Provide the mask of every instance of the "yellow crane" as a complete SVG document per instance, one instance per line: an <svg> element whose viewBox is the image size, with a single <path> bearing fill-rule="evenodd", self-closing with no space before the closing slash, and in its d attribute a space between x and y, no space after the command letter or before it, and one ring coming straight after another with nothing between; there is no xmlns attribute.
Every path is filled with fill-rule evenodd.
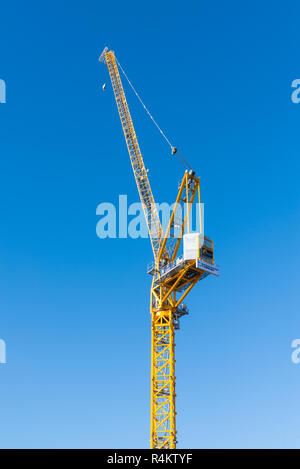
<svg viewBox="0 0 300 469"><path fill-rule="evenodd" d="M210 274L219 275L219 270L214 261L213 242L203 234L202 223L200 191L200 179L195 176L195 172L191 170L186 170L180 185L177 197L171 213L167 228L163 231L158 209L155 203L148 176L144 163L123 88L118 67L119 63L114 52L105 47L99 59L103 63L107 65L122 126L133 170L151 241L154 258L154 262L148 268L148 273L152 275L152 280L150 306L152 335L151 340L151 430L150 434L151 448L174 449L177 443L175 392L175 330L179 328L179 318L188 313L187 306L182 302L196 283ZM199 221L200 229L198 233L191 233L190 224L190 216L193 202L199 203ZM179 249L183 243L183 255L179 256ZM178 151L172 146L172 155ZM152 119L149 111L145 108Z"/></svg>

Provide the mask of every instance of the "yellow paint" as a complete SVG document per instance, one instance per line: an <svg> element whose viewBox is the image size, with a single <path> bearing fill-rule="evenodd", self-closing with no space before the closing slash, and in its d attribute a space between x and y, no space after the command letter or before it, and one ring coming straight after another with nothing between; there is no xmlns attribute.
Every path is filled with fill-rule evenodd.
<svg viewBox="0 0 300 469"><path fill-rule="evenodd" d="M185 263L170 277L162 280L161 266L174 261L179 250L186 225L189 233L190 229L189 213L198 190L200 217L200 231L202 235L202 228L200 190L200 180L186 171L182 180L175 203L165 235L163 234L161 225L147 173L139 146L113 51L106 50L102 55L108 68L120 118L132 166L141 201L143 206L153 250L156 271L152 281L150 305L152 334L151 343L151 448L175 449L177 442L175 393L175 349L174 316L177 309L193 287L206 273L196 268L196 261L192 260ZM178 219L176 208L188 202L187 210L183 218ZM175 226L179 227L180 236L174 237Z"/></svg>

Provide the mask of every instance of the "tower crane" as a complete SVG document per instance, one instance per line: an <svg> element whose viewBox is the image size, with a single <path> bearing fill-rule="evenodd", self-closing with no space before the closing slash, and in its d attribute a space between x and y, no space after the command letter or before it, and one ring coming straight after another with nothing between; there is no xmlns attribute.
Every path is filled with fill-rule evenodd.
<svg viewBox="0 0 300 469"><path fill-rule="evenodd" d="M150 299L151 329L151 425L150 437L151 448L174 449L177 443L175 389L175 330L179 328L179 319L188 313L187 306L182 302L197 282L211 274L219 276L219 269L214 260L214 253L213 242L203 234L200 191L200 179L196 177L194 170L186 170L179 186L178 194L172 210L167 228L163 230L158 209L155 203L148 176L143 159L128 106L119 71L120 64L117 60L114 52L105 47L99 59L103 63L107 65L134 175L146 221L153 251L154 261L148 268L148 272L152 277L152 282ZM200 230L196 233L191 233L190 218L192 206L196 201L199 205L199 218ZM179 250L183 243L183 256L178 256ZM176 154L177 149L172 146L172 154Z"/></svg>

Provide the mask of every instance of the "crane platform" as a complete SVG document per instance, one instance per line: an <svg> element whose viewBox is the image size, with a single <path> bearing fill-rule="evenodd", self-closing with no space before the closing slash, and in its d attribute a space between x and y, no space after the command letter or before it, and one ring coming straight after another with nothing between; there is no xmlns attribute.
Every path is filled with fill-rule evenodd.
<svg viewBox="0 0 300 469"><path fill-rule="evenodd" d="M206 277L207 275L212 274L219 277L219 268L216 264L212 264L208 262L201 258L193 260L186 260L182 257L178 257L176 260L168 264L162 268L157 271L154 263L150 263L147 269L147 273L153 276L157 273L158 274L157 283L162 283L169 279L176 277L177 279L177 274L184 269L189 265L190 267L186 272L185 277L193 276L193 272L202 273L201 279Z"/></svg>

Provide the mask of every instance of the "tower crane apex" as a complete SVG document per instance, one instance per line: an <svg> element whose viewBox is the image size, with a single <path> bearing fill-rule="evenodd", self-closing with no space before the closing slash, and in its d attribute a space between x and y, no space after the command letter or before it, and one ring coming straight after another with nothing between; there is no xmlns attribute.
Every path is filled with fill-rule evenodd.
<svg viewBox="0 0 300 469"><path fill-rule="evenodd" d="M185 171L167 228L164 233L161 223L142 156L127 102L119 72L117 60L113 51L105 47L99 58L100 62L107 65L134 175L149 232L154 257L154 261L148 268L148 272L152 277L150 308L151 318L151 427L150 435L151 448L174 449L177 443L175 388L175 330L179 328L179 319L189 312L183 301L196 283L211 274L219 276L219 269L214 260L214 253L213 242L203 234L201 212L200 179L196 177L194 171ZM198 233L191 233L190 226L190 212L196 200L199 204L199 216L200 228ZM171 145L172 155L178 152L177 148ZM178 256L178 251L183 246L183 255ZM145 108L155 124L159 128L147 109Z"/></svg>

